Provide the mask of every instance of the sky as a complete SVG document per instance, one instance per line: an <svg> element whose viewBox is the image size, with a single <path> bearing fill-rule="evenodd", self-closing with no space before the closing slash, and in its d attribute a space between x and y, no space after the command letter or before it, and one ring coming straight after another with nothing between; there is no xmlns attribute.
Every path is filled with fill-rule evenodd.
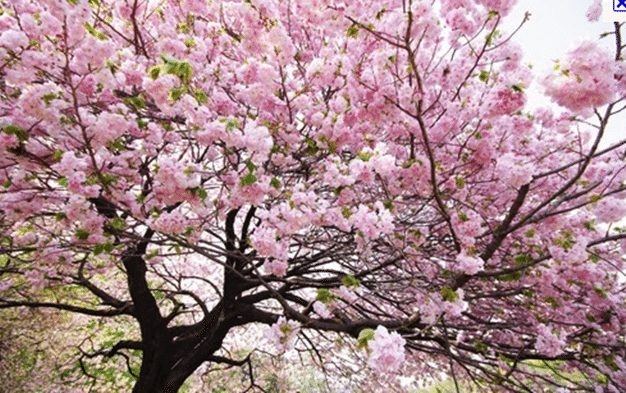
<svg viewBox="0 0 626 393"><path fill-rule="evenodd" d="M515 37L515 41L519 43L524 50L524 62L532 64L535 71L536 78L528 93L530 107L544 106L550 102L549 98L544 96L539 82L542 76L550 72L556 59L563 58L568 51L584 40L598 40L601 33L614 30L611 22L588 22L585 15L593 0L518 0L517 5L508 17L504 26L507 31L511 31L518 26L527 11L531 13L530 19L518 33ZM626 132L626 116L618 116L613 119L610 125L603 146L619 141ZM598 41L613 52L614 44L614 38L610 36Z"/></svg>
<svg viewBox="0 0 626 393"><path fill-rule="evenodd" d="M516 37L516 41L520 43L526 51L527 58L534 65L552 67L552 60L561 56L578 43L584 40L597 40L602 32L614 29L611 23L603 22L597 22L591 23L587 21L585 14L593 0L518 0L517 5L508 17L507 27L518 24L522 20L526 10L532 14L530 19ZM609 48L612 44L611 37L602 40Z"/></svg>

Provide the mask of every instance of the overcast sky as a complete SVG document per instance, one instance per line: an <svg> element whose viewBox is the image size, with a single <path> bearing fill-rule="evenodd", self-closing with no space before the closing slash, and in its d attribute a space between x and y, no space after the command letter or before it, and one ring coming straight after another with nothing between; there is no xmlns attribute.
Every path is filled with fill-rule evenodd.
<svg viewBox="0 0 626 393"><path fill-rule="evenodd" d="M567 52L581 42L587 40L598 40L601 33L613 30L613 23L601 22L588 23L585 14L593 0L519 0L516 7L508 17L504 27L509 31L517 27L527 11L531 13L530 19L519 32L515 39L524 49L524 62L534 65L536 79L528 92L529 96L529 107L534 107L546 105L551 101L542 94L540 80L545 74L550 72L556 59L563 58ZM626 128L626 116L621 116L613 119L603 144L606 145L622 139ZM599 41L612 51L614 47L614 40L610 36Z"/></svg>
<svg viewBox="0 0 626 393"><path fill-rule="evenodd" d="M598 22L591 23L587 21L585 14L592 0L519 0L515 8L509 17L508 25L517 25L526 11L531 12L531 19L519 33L517 40L526 50L527 59L532 63L538 66L552 67L551 61L563 55L567 50L583 40L593 40L598 39L601 33L613 29L612 23ZM612 45L611 38L604 38L605 45Z"/></svg>

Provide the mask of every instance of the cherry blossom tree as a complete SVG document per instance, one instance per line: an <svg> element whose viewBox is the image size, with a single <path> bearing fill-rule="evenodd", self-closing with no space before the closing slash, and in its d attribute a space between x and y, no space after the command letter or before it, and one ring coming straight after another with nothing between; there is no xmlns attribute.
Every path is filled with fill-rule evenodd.
<svg viewBox="0 0 626 393"><path fill-rule="evenodd" d="M119 372L134 376L134 392L177 392L194 373L216 367L240 368L247 379L241 391L269 391L255 372L254 358L261 352L289 357L295 350L329 378L354 391L406 391L405 378L451 378L458 392L465 386L482 391L619 392L626 384L626 291L622 255L626 249L626 229L619 226L626 213L625 139L611 145L603 143L612 118L625 109L626 80L620 22L604 35L614 42L612 54L596 42L583 42L559 61L550 75L538 75L524 62L513 33L501 27L515 0L1 0L0 27L0 310L51 309L97 322L97 326L127 326L115 339L79 344L81 359L120 358ZM555 104L549 108L527 109L526 89L535 78ZM136 373L126 361L138 352L141 364ZM593 3L588 18L597 20L599 2Z"/></svg>

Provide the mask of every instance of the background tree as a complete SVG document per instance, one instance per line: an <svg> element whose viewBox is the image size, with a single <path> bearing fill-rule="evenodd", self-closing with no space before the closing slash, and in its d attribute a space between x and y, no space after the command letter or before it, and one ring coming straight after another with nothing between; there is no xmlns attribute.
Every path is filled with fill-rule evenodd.
<svg viewBox="0 0 626 393"><path fill-rule="evenodd" d="M305 350L331 381L367 391L404 389L401 376L438 377L447 372L459 392L463 383L484 391L617 391L626 385L625 343L624 230L616 224L625 216L624 141L600 148L611 117L625 109L621 29L619 22L607 36L616 39L612 54L587 41L572 51L543 82L548 95L564 109L525 111L526 90L534 75L501 22L513 5L513 0L282 0L223 1L187 0L13 0L3 1L0 22L0 184L1 309L48 308L84 315L102 324L136 325L120 338L80 346L81 356L128 359L141 353L140 370L117 368L136 379L133 392L177 392L191 375L212 366L243 367L247 390L269 390L276 382L255 379L254 360L259 351Z"/></svg>

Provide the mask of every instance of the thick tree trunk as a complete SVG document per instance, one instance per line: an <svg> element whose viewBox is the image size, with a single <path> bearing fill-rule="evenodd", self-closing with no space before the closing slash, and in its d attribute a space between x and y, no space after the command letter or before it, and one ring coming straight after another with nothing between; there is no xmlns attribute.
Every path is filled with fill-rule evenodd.
<svg viewBox="0 0 626 393"><path fill-rule="evenodd" d="M139 377L133 389L132 393L176 393L184 383L185 381L195 370L182 370L174 365L173 362L171 349L167 343L163 343L165 344L155 351L144 351Z"/></svg>
<svg viewBox="0 0 626 393"><path fill-rule="evenodd" d="M151 375L145 378L140 377L133 389L132 393L177 393L183 384L185 380L179 381L172 381L167 378L163 378L163 376L156 374L158 375Z"/></svg>

